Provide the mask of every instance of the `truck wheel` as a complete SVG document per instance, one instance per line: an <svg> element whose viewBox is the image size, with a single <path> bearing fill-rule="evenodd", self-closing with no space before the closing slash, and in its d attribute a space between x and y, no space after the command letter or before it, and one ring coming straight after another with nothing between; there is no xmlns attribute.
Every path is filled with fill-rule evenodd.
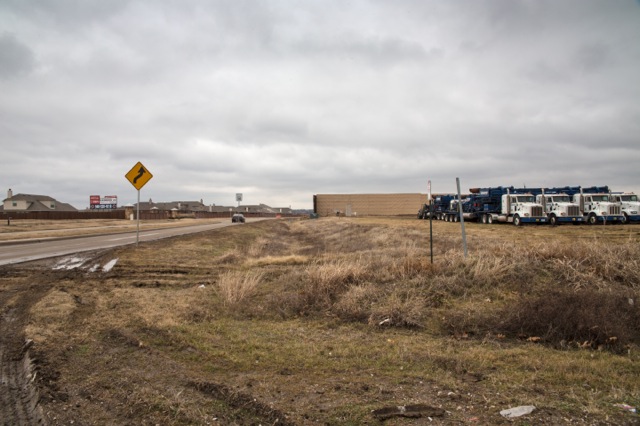
<svg viewBox="0 0 640 426"><path fill-rule="evenodd" d="M457 222L455 223L459 222L459 217L460 216L456 215L454 217L454 222Z"/></svg>
<svg viewBox="0 0 640 426"><path fill-rule="evenodd" d="M588 224L593 225L595 225L597 223L597 219L596 215L592 213L588 217L588 221L587 219Z"/></svg>
<svg viewBox="0 0 640 426"><path fill-rule="evenodd" d="M628 216L626 212L623 212L623 216L621 220L622 225L623 224L625 224L629 223L629 221Z"/></svg>
<svg viewBox="0 0 640 426"><path fill-rule="evenodd" d="M513 219L513 224L516 226L520 226L521 224L521 220L519 216L520 215L515 215Z"/></svg>
<svg viewBox="0 0 640 426"><path fill-rule="evenodd" d="M557 218L553 213L549 218L549 222L551 226L556 226L557 224Z"/></svg>
<svg viewBox="0 0 640 426"><path fill-rule="evenodd" d="M486 216L487 220L487 224L493 224L493 219L492 215L488 215Z"/></svg>
<svg viewBox="0 0 640 426"><path fill-rule="evenodd" d="M484 215L481 216L481 223L483 224L487 224L487 215L482 214Z"/></svg>

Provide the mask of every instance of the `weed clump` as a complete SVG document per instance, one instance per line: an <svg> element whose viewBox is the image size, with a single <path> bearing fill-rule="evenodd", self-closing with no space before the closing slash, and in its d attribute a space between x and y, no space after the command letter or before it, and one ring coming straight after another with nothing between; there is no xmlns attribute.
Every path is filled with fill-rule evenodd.
<svg viewBox="0 0 640 426"><path fill-rule="evenodd" d="M581 289L577 291L553 290L519 299L513 306L505 310L501 316L505 319L494 325L497 332L528 338L538 337L543 341L559 347L576 346L597 348L609 348L615 351L621 351L628 343L640 341L640 311L630 295L600 292L590 289Z"/></svg>
<svg viewBox="0 0 640 426"><path fill-rule="evenodd" d="M222 300L225 305L233 305L237 304L253 294L261 281L264 274L257 272L229 271L221 275L217 282L218 291L221 296Z"/></svg>

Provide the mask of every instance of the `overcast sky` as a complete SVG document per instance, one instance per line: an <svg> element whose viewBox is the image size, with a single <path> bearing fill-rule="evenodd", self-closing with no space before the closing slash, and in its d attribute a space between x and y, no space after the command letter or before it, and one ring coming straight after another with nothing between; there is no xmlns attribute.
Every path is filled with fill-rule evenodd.
<svg viewBox="0 0 640 426"><path fill-rule="evenodd" d="M615 190L640 190L640 0L307 0L229 1L147 0L0 0L0 200L10 187L14 193L46 194L81 209L88 207L90 195L118 195L119 204L136 203L137 192L123 176L140 160L154 176L141 190L141 201L203 200L205 204L235 205L235 193L244 194L243 204L263 203L276 207L311 208L313 193L426 193L429 179L434 192L454 192L456 177L460 177L463 192L472 187L507 185L522 186L608 185Z"/></svg>

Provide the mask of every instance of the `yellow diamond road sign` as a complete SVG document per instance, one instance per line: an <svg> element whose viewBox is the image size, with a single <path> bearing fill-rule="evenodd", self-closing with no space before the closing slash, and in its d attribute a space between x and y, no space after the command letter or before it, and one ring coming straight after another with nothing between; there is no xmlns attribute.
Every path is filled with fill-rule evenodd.
<svg viewBox="0 0 640 426"><path fill-rule="evenodd" d="M153 176L144 166L141 162L138 162L125 176L136 189L140 190Z"/></svg>

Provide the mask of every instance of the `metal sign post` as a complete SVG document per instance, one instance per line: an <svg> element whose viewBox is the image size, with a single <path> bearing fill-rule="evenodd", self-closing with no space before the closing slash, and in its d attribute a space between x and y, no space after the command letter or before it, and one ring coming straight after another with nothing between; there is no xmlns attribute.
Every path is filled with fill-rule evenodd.
<svg viewBox="0 0 640 426"><path fill-rule="evenodd" d="M139 238L140 218L140 213L139 215L140 209L140 191L138 188L137 193L136 216L136 224L137 228L136 235L136 247L138 246L139 242Z"/></svg>
<svg viewBox="0 0 640 426"><path fill-rule="evenodd" d="M430 240L430 259L432 265L433 263L433 242L432 223L433 209L433 205L431 193L431 182L429 179L428 184L428 194L429 214L429 218Z"/></svg>
<svg viewBox="0 0 640 426"><path fill-rule="evenodd" d="M462 204L460 188L460 181L458 177L456 179L458 198L458 208L460 219L462 235L464 251L464 256L466 260L467 257L467 248L466 235L462 208Z"/></svg>
<svg viewBox="0 0 640 426"><path fill-rule="evenodd" d="M140 161L124 176L137 190L137 199L136 218L137 222L136 243L136 248L139 243L140 211L140 190L153 176L144 166Z"/></svg>

